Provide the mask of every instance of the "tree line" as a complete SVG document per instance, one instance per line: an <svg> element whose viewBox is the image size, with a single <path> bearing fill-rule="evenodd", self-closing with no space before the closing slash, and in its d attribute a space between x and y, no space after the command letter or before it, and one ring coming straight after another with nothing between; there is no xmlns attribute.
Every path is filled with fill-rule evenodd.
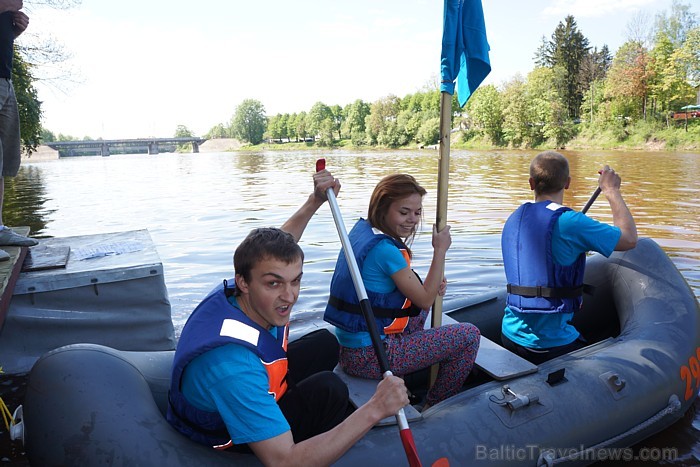
<svg viewBox="0 0 700 467"><path fill-rule="evenodd" d="M499 86L489 85L478 88L464 109L460 109L454 97L452 106L453 121L462 131L463 141L481 141L490 145L519 148L547 145L561 147L576 137L606 134L621 142L628 137L635 125L643 124L646 132L671 126L670 113L695 102L700 89L700 26L690 6L674 0L670 12L657 13L652 26L645 15L640 14L628 24L628 39L613 57L607 46L592 48L571 14L559 23L548 40L545 36L533 56L534 69L525 77L518 75ZM216 125L205 135L210 138L233 137L252 144L259 144L266 140L271 142L312 141L321 146L330 146L346 140L355 146L399 147L411 144L435 145L439 138L439 92L436 82L432 89L425 89L401 98L391 95L370 103L358 100L344 107L317 102L307 111L266 116L263 103L249 98L239 105L229 123Z"/></svg>

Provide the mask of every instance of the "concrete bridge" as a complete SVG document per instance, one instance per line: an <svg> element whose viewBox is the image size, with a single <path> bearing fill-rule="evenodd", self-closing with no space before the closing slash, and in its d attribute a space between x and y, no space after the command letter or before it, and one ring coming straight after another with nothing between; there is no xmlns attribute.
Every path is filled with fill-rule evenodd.
<svg viewBox="0 0 700 467"><path fill-rule="evenodd" d="M110 148L121 153L139 153L158 154L161 148L166 148L171 152L179 145L191 143L193 153L199 153L199 146L207 140L206 138L192 137L173 137L171 138L149 138L129 139L107 140L94 140L47 142L44 144L59 152L60 156L98 155L109 156L111 152Z"/></svg>

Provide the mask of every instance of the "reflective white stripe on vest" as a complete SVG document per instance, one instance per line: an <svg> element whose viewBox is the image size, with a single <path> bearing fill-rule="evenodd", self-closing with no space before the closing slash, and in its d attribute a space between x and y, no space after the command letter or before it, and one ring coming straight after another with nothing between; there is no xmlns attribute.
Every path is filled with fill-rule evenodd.
<svg viewBox="0 0 700 467"><path fill-rule="evenodd" d="M220 335L222 336L235 338L249 343L257 348L260 332L252 327L245 324L239 321L231 319L225 319L222 324Z"/></svg>

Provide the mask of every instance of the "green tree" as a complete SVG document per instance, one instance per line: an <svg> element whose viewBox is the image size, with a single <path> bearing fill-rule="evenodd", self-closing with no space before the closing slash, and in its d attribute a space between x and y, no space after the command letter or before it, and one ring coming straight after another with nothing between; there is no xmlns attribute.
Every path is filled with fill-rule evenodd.
<svg viewBox="0 0 700 467"><path fill-rule="evenodd" d="M657 14L655 24L656 32L664 34L670 41L674 48L680 48L686 40L689 33L698 26L697 16L693 13L689 4L684 4L677 0L673 0L670 13L663 11Z"/></svg>
<svg viewBox="0 0 700 467"><path fill-rule="evenodd" d="M253 99L246 99L237 107L234 115L231 121L231 127L233 136L243 141L256 145L262 143L267 123L264 106L260 101Z"/></svg>
<svg viewBox="0 0 700 467"><path fill-rule="evenodd" d="M319 135L322 129L322 126L327 119L333 127L333 114L330 107L319 101L314 104L307 115L307 130L315 139L316 135Z"/></svg>
<svg viewBox="0 0 700 467"><path fill-rule="evenodd" d="M207 139L226 138L230 137L230 128L222 123L219 123L210 129L205 136Z"/></svg>
<svg viewBox="0 0 700 467"><path fill-rule="evenodd" d="M433 117L425 120L421 125L417 132L416 137L417 141L426 146L437 144L439 142L440 122L440 117Z"/></svg>
<svg viewBox="0 0 700 467"><path fill-rule="evenodd" d="M591 83L588 93L585 94L582 104L581 115L588 112L588 118L582 119L582 123L586 128L595 129L602 129L607 121L610 119L609 102L605 98L605 80L599 79Z"/></svg>
<svg viewBox="0 0 700 467"><path fill-rule="evenodd" d="M333 134L335 130L335 125L332 119L326 119L322 120L318 133L318 137L317 141L320 146L331 147L333 144L334 139Z"/></svg>
<svg viewBox="0 0 700 467"><path fill-rule="evenodd" d="M296 113L292 113L287 120L287 134L290 141L293 136L296 142L300 141L299 140L299 136L297 132L297 122L298 116Z"/></svg>
<svg viewBox="0 0 700 467"><path fill-rule="evenodd" d="M398 127L402 130L404 143L403 144L413 141L420 142L422 141L418 134L421 127L426 119L426 113L416 110L404 109L406 110L401 110L397 118ZM426 144L434 144L432 143L423 143Z"/></svg>
<svg viewBox="0 0 700 467"><path fill-rule="evenodd" d="M295 122L296 126L295 128L297 137L303 139L301 140L306 141L308 135L307 122L307 113L303 111L296 116Z"/></svg>
<svg viewBox="0 0 700 467"><path fill-rule="evenodd" d="M548 54L549 67L559 66L566 71L559 94L563 96L567 106L568 116L572 118L577 117L583 96L584 88L587 89L587 82L584 78L583 83L579 75L581 64L589 49L588 39L580 32L573 16L568 14L563 23L559 23L553 34Z"/></svg>
<svg viewBox="0 0 700 467"><path fill-rule="evenodd" d="M343 108L339 105L334 105L330 107L332 116L333 128L338 134L338 140L342 140L342 135L341 131L345 117L345 113L343 112Z"/></svg>
<svg viewBox="0 0 700 467"><path fill-rule="evenodd" d="M550 46L549 42L544 35L541 38L540 43L534 55L533 60L536 67L547 67L551 65L551 58L549 54Z"/></svg>
<svg viewBox="0 0 700 467"><path fill-rule="evenodd" d="M700 84L700 26L694 28L687 33L686 39L680 48L676 49L674 53L674 58L678 63L680 67L684 69L686 76L686 80L692 88L697 88Z"/></svg>
<svg viewBox="0 0 700 467"><path fill-rule="evenodd" d="M390 147L394 147L399 145L399 130L396 122L400 108L400 99L392 94L371 104L370 109L370 113L365 120L365 128L367 140L370 144L378 144Z"/></svg>
<svg viewBox="0 0 700 467"><path fill-rule="evenodd" d="M178 138L185 137L192 137L194 136L193 132L184 125L178 125L175 132L174 137Z"/></svg>
<svg viewBox="0 0 700 467"><path fill-rule="evenodd" d="M581 89L585 90L583 100L590 104L593 102L593 97L596 91L595 86L601 82L605 77L612 62L612 57L609 52L607 45L604 45L599 52L596 47L587 53L581 64L580 73L580 83ZM582 105L581 112L578 114L582 116L588 112L589 122L593 122L593 107L589 105L587 106Z"/></svg>
<svg viewBox="0 0 700 467"><path fill-rule="evenodd" d="M354 145L359 145L364 144L365 130L365 122L366 118L370 113L370 106L359 98L351 104L347 105L344 109L345 116L344 120L345 134L350 136L351 140Z"/></svg>
<svg viewBox="0 0 700 467"><path fill-rule="evenodd" d="M280 125L281 121L281 116L282 115L278 114L274 116L269 118L267 124L267 129L264 136L271 142L274 140L281 140L281 132Z"/></svg>
<svg viewBox="0 0 700 467"><path fill-rule="evenodd" d="M20 137L23 149L29 153L33 152L40 143L42 133L41 118L42 112L41 107L41 103L38 99L37 92L33 84L34 78L31 72L32 66L17 52L17 48L15 48L13 60L12 79L17 101L20 124Z"/></svg>
<svg viewBox="0 0 700 467"><path fill-rule="evenodd" d="M477 89L466 104L465 109L470 116L472 121L479 131L483 133L494 145L500 145L503 143L504 103L501 95L494 85L486 85Z"/></svg>
<svg viewBox="0 0 700 467"><path fill-rule="evenodd" d="M512 80L506 83L502 94L504 105L504 117L503 128L505 141L514 147L521 147L529 138L530 119L528 115L526 99L525 98L525 82L521 76L516 75Z"/></svg>
<svg viewBox="0 0 700 467"><path fill-rule="evenodd" d="M649 59L647 50L640 43L629 41L620 47L607 74L606 85L606 98L611 99L611 110L615 117L643 118L646 114L646 97L648 93L649 69Z"/></svg>
<svg viewBox="0 0 700 467"><path fill-rule="evenodd" d="M174 137L179 138L192 137L194 136L193 132L184 125L178 125L175 132ZM177 151L179 152L192 151L192 143L182 143L177 145Z"/></svg>
<svg viewBox="0 0 700 467"><path fill-rule="evenodd" d="M290 116L287 112L283 114L279 115L279 133L280 139L286 139L289 143L290 137L288 127L288 123Z"/></svg>
<svg viewBox="0 0 700 467"><path fill-rule="evenodd" d="M49 130L42 127L41 132L40 139L42 144L46 143L47 142L51 142L56 141L56 137L54 133Z"/></svg>

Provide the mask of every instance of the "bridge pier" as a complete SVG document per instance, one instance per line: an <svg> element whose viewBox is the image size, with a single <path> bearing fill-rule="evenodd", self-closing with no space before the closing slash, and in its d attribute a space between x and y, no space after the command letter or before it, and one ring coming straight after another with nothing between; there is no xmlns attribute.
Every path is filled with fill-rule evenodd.
<svg viewBox="0 0 700 467"><path fill-rule="evenodd" d="M103 142L101 146L101 156L110 156L110 154L109 145L105 142Z"/></svg>
<svg viewBox="0 0 700 467"><path fill-rule="evenodd" d="M154 141L155 142L149 142L148 145L148 154L150 155L154 155L159 154L159 150L158 143Z"/></svg>
<svg viewBox="0 0 700 467"><path fill-rule="evenodd" d="M199 153L199 144L196 142L194 141L190 144L192 144L192 153Z"/></svg>

